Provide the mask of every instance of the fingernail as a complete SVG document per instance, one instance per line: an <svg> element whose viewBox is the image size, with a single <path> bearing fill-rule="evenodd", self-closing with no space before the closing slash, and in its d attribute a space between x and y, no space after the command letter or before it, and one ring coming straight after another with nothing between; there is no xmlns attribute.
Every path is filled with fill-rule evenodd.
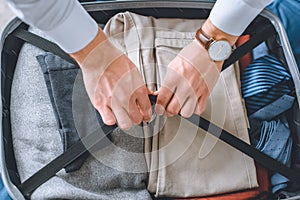
<svg viewBox="0 0 300 200"><path fill-rule="evenodd" d="M156 114L159 115L163 115L165 111L164 107L162 105L158 104L156 104L155 109Z"/></svg>
<svg viewBox="0 0 300 200"><path fill-rule="evenodd" d="M113 120L106 120L105 123L106 125L111 126L115 124L116 122Z"/></svg>
<svg viewBox="0 0 300 200"><path fill-rule="evenodd" d="M120 128L121 129L125 131L127 131L131 129L132 125L122 125L124 126L119 126Z"/></svg>

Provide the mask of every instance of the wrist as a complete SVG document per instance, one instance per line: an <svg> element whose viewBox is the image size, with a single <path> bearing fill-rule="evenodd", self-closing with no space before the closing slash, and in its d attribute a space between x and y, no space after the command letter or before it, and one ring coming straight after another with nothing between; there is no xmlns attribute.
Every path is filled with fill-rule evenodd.
<svg viewBox="0 0 300 200"><path fill-rule="evenodd" d="M211 21L209 18L208 18L203 25L201 29L209 36L214 39L217 40L224 40L228 41L231 46L233 46L237 40L239 38L236 36L234 36L226 33L217 28Z"/></svg>
<svg viewBox="0 0 300 200"><path fill-rule="evenodd" d="M81 65L86 58L98 45L106 40L107 40L107 38L106 36L100 28L99 27L96 37L88 44L82 49L74 53L71 53L70 56L76 60L79 65Z"/></svg>

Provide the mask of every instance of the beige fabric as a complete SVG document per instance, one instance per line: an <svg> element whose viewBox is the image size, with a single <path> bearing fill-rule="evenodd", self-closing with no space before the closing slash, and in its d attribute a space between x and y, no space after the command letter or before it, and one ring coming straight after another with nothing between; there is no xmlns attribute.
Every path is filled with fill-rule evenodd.
<svg viewBox="0 0 300 200"><path fill-rule="evenodd" d="M255 167L253 160L178 116L166 119L162 117L155 118L155 128L144 126L146 160L148 165L149 175L148 190L157 196L188 197L217 194L245 189L253 188L258 186ZM149 89L157 91L165 75L167 66L180 50L193 40L196 29L201 26L204 20L164 19L156 19L127 12L118 14L109 21L104 30L111 37L112 42L128 55L137 66ZM239 87L237 66L231 66L221 74L220 78L212 93L203 117L211 121L247 142L249 142L247 127L248 126Z"/></svg>

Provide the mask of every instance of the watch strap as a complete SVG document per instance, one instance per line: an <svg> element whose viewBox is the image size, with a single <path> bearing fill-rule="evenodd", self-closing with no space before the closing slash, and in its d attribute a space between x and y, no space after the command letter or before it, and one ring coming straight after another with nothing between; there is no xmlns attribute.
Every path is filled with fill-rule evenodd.
<svg viewBox="0 0 300 200"><path fill-rule="evenodd" d="M195 38L202 44L203 44L206 49L208 49L210 44L214 41L214 39L208 36L202 29L203 28L201 28L197 30Z"/></svg>

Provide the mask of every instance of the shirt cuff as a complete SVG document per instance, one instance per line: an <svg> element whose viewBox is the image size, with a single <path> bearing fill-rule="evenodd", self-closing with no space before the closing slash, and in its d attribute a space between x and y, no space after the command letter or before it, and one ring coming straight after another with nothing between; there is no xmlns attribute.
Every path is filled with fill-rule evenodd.
<svg viewBox="0 0 300 200"><path fill-rule="evenodd" d="M273 0L259 2L261 4L254 6L244 1L240 0L217 0L209 16L212 23L219 29L228 34L235 36L240 36L247 27L253 20L263 9L267 5Z"/></svg>
<svg viewBox="0 0 300 200"><path fill-rule="evenodd" d="M80 4L76 4L69 15L64 22L63 22L56 27L51 30L43 31L43 32L58 44L62 49L68 53L74 53L82 49L92 41L96 36L98 32L98 25L89 15Z"/></svg>

